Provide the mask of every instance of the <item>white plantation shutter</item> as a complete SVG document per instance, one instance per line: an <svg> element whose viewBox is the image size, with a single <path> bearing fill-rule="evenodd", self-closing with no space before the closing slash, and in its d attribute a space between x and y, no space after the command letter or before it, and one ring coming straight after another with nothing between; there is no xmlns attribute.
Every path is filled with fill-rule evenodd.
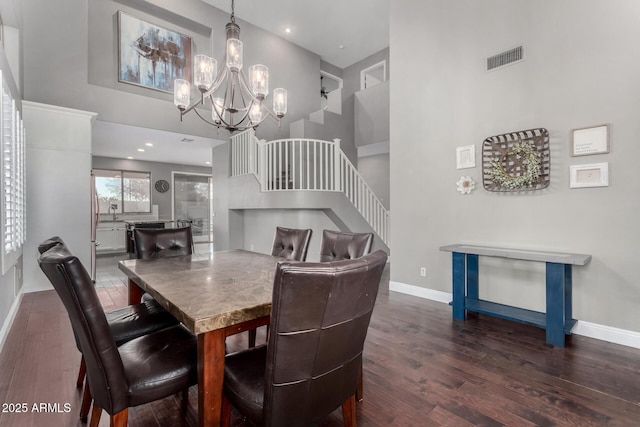
<svg viewBox="0 0 640 427"><path fill-rule="evenodd" d="M1 254L3 275L13 265L22 253L22 247L26 238L25 221L25 136L23 122L17 109L15 101L11 96L8 88L3 78L0 92L2 99L0 112L1 124L0 132L2 153L1 163L2 167L2 222L1 226L2 234L2 249Z"/></svg>

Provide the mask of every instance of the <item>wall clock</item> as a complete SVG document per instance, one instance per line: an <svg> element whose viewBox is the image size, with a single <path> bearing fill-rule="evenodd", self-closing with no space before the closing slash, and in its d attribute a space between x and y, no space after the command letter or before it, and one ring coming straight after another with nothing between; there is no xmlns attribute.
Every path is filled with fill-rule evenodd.
<svg viewBox="0 0 640 427"><path fill-rule="evenodd" d="M169 190L170 186L168 181L162 179L155 181L155 188L157 192L163 193L167 192Z"/></svg>

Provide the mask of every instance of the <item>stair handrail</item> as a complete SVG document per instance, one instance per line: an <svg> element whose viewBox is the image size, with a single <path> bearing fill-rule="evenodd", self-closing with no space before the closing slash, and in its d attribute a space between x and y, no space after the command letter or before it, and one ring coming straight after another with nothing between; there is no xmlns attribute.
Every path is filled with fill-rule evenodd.
<svg viewBox="0 0 640 427"><path fill-rule="evenodd" d="M231 176L254 175L260 186L262 192L279 191L337 191L342 192L387 246L389 238L389 212L340 147L340 138L329 141L305 138L291 138L268 141L256 139L253 128L231 137Z"/></svg>

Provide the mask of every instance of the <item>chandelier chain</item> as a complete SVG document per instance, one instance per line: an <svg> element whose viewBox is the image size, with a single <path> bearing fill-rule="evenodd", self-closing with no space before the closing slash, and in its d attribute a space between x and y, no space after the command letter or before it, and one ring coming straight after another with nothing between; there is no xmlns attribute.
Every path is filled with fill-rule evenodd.
<svg viewBox="0 0 640 427"><path fill-rule="evenodd" d="M231 18L230 16L231 22L235 24L235 0L232 0L231 5Z"/></svg>

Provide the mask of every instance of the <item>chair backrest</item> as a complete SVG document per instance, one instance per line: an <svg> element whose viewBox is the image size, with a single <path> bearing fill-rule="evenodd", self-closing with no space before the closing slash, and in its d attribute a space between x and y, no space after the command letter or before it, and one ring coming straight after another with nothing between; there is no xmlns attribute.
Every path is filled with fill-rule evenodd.
<svg viewBox="0 0 640 427"><path fill-rule="evenodd" d="M271 255L284 258L287 260L302 261L306 261L307 252L312 231L311 229L296 229L280 227L277 227L275 233Z"/></svg>
<svg viewBox="0 0 640 427"><path fill-rule="evenodd" d="M191 227L182 227L180 228L152 229L138 228L134 228L134 236L136 252L136 258L141 259L152 259L193 254L193 241Z"/></svg>
<svg viewBox="0 0 640 427"><path fill-rule="evenodd" d="M62 301L69 315L74 332L80 342L87 369L87 378L92 396L99 406L111 414L117 413L128 406L128 387L121 358L109 328L105 314L89 275L77 257L73 256L63 244L52 247L41 255L38 261L40 267L52 284Z"/></svg>
<svg viewBox="0 0 640 427"><path fill-rule="evenodd" d="M371 316L387 257L381 250L358 259L319 263L300 263L288 261L279 261L275 273L269 338L268 342L263 419L267 426L292 426L303 425L334 410L356 392L363 348Z"/></svg>
<svg viewBox="0 0 640 427"><path fill-rule="evenodd" d="M38 250L40 254L42 254L50 249L55 246L60 245L65 245L64 241L58 236L54 236L44 241L38 245Z"/></svg>
<svg viewBox="0 0 640 427"><path fill-rule="evenodd" d="M320 261L324 262L336 260L352 259L361 257L370 253L373 240L373 233L355 233L341 232L330 230L324 230L322 238L320 254Z"/></svg>

